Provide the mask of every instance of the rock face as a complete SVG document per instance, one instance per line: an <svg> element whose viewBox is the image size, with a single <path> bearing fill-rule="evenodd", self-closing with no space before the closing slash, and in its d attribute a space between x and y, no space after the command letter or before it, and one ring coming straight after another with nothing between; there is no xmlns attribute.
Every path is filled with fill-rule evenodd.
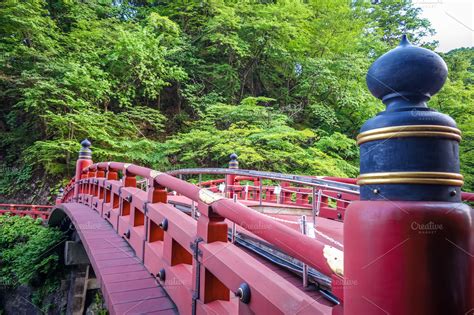
<svg viewBox="0 0 474 315"><path fill-rule="evenodd" d="M51 200L54 200L54 197L51 192L58 181L58 179L45 176L41 176L35 173L25 188L18 191L12 194L8 195L1 194L0 199L0 203L6 203L29 204L51 204Z"/></svg>
<svg viewBox="0 0 474 315"><path fill-rule="evenodd" d="M6 315L11 314L42 314L42 311L35 305L31 302L31 298L33 294L32 288L28 286L21 286L13 290L9 290L4 287L1 291L1 299L0 301L3 311Z"/></svg>
<svg viewBox="0 0 474 315"><path fill-rule="evenodd" d="M61 283L60 287L57 291L47 294L41 302L42 308L38 307L33 301L34 297L35 289L30 286L20 286L14 289L4 287L0 287L0 314L5 315L25 315L64 314L67 306L67 297L69 289L69 281L63 280Z"/></svg>

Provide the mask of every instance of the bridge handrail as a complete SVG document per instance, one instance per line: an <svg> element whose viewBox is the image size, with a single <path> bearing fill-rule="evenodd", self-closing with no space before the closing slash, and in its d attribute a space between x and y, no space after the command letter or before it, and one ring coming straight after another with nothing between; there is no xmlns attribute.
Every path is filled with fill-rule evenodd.
<svg viewBox="0 0 474 315"><path fill-rule="evenodd" d="M319 240L310 238L268 216L251 209L240 203L211 192L207 189L187 182L176 177L180 174L214 174L244 176L258 176L269 179L295 183L299 185L318 187L324 197L337 194L330 180L309 178L306 182L292 175L269 176L273 173L244 170L210 169L179 170L168 173L159 172L148 168L122 162L104 162L91 165L83 169L81 179L77 182L71 180L64 195L64 201L72 200L75 186L83 187L78 195L86 198L81 200L97 211L101 207L115 208L121 211L125 203L129 209L130 220L136 220L133 213L142 212L146 222L159 227L164 218L169 218L171 227L168 235L190 254L190 250L186 246L202 233L202 223L209 229L212 222L218 222L227 228L223 220L226 219L240 226L291 256L312 267L334 280L341 276L343 271L329 261L330 254L326 256L329 246ZM247 281L252 288L257 288L258 284L252 279L239 274L230 277L221 273L223 267L230 273L231 267L224 265L231 262L227 258L231 257L234 261L238 261L240 249L229 243L206 241L199 246L202 251L216 257L202 262L203 266L214 272L218 279L229 288L236 287L236 280ZM166 189L184 196L195 202L204 221L199 220L192 229L188 227L186 233L181 230L188 225L181 226L184 222L184 213L174 211L163 201L152 201L153 191L144 191L137 187L136 175L142 177L148 184L148 188L152 187L162 189L166 200ZM290 187L290 191L296 188L305 192L309 188L301 187ZM210 184L226 182L226 180L213 180ZM229 256L225 259L216 253L225 253ZM355 185L342 183L343 186L350 187ZM124 176L118 181L119 171ZM342 298L341 293L335 293L337 297ZM264 299L258 303L267 303ZM356 197L351 189L350 194ZM132 196L132 201L126 199Z"/></svg>
<svg viewBox="0 0 474 315"><path fill-rule="evenodd" d="M167 172L167 174L175 176L180 175L210 174L217 175L238 175L242 176L242 180L246 180L255 177L288 182L310 186L320 189L327 189L344 192L350 194L359 195L359 186L354 183L357 179L330 177L316 178L308 176L302 176L287 174L281 174L273 172L264 172L240 169L212 168L197 168L195 169L180 169ZM112 162L106 163L98 163L99 167L105 170L109 167L115 168L120 171L122 166L128 163ZM470 192L461 192L462 200L466 202L474 202L474 193ZM199 183L199 186L205 186L225 182L225 179L216 179ZM74 185L75 180L73 177L64 189L67 193ZM141 168L141 174L146 174L146 171L151 169L135 166ZM98 166L91 165L90 170L95 170ZM138 172L136 175L141 176ZM83 170L83 173L88 171Z"/></svg>
<svg viewBox="0 0 474 315"><path fill-rule="evenodd" d="M360 194L359 189L359 185L356 184L357 179L353 178L344 178L325 176L316 178L309 176L304 176L288 174L283 174L272 172L264 172L251 170L239 169L213 168L195 168L191 169L179 169L166 172L171 175L190 175L201 174L224 175L240 175L244 177L235 179L240 180L249 180L252 178L261 178L288 182L315 187L319 189L327 189L358 195ZM462 191L461 194L462 201L467 202L474 202L474 193L470 192ZM198 183L203 186L225 182L225 179L216 179L202 182ZM338 198L331 198L336 200Z"/></svg>
<svg viewBox="0 0 474 315"><path fill-rule="evenodd" d="M288 239L290 244L300 243L297 250L292 246L285 246L282 250L312 267L329 276L335 273L328 264L326 259L323 255L325 244L315 239L310 238L281 223L275 221L262 214L255 211L240 203L235 203L231 200L210 192L204 193L200 187L177 178L169 174L156 171L149 168L121 162L102 162L91 165L83 170L82 174L94 173L98 170L109 171L123 171L125 176L139 176L154 181L158 184L174 191L196 202L201 202L208 203L216 213L229 220L241 226L244 225L246 229L270 243L280 247L283 245L281 239ZM268 177L271 177L271 173L261 172L255 172ZM220 172L226 169L207 169L210 171ZM245 226L245 222L252 222L252 225ZM207 202L205 198L212 198ZM259 228L263 226L268 227L264 229ZM245 172L244 173L251 174L251 172ZM289 178L284 176L285 180Z"/></svg>
<svg viewBox="0 0 474 315"><path fill-rule="evenodd" d="M265 172L252 170L240 169L216 168L196 168L192 169L180 169L166 172L167 174L174 175L212 174L215 175L232 175L249 176L273 180L282 181L314 187L321 189L329 189L342 192L354 194L359 194L359 186L352 184L321 178L317 178L309 176L305 176L289 174L282 174L274 172Z"/></svg>
<svg viewBox="0 0 474 315"><path fill-rule="evenodd" d="M205 240L199 247L208 258L203 259L202 263L205 268L214 272L217 279L229 288L235 288L238 279L247 282L250 287L258 291L266 291L261 285L248 275L260 268L245 273L237 272L232 276L219 273L226 268L222 260L231 258L234 263L242 259L241 249L233 244L227 244L227 225L224 220L231 221L283 251L332 279L339 278L342 269L335 269L333 263L326 257L328 248L338 251L342 256L342 252L316 239L311 238L244 205L168 174L132 164L116 162L104 162L90 165L81 172L81 178L78 182L71 181L64 193L63 202L78 201L87 205L107 218L107 213L102 213L103 209L108 209L108 215L112 209L118 210L117 219L126 219L129 228L127 233L121 223L118 231L120 235L124 234L131 238L130 244L136 242L137 237L146 241L152 230L164 225L163 220L168 219L165 240L171 238L189 253L189 244L201 237ZM175 191L195 202L199 211L199 219L192 229L188 227L186 233L177 233L178 227L181 232L190 218L183 213L175 210L167 203L167 193L164 189ZM275 310L286 308L283 301L269 301L265 294L258 297L259 305L278 306ZM293 289L283 287L275 282L276 288L292 299L300 299L298 292ZM146 192L137 187L137 176L147 179L149 188ZM304 299L311 312L317 313L318 307ZM139 218L142 233L136 230L137 214ZM148 229L142 226L143 222L149 222ZM263 276L271 282L271 274ZM118 177L120 171L123 175L120 181ZM126 206L127 214L121 213ZM143 256L145 252L144 246L141 250ZM74 197L74 191L79 194ZM227 252L227 258L222 254ZM208 236L216 232L215 236ZM188 218L184 221L183 216Z"/></svg>
<svg viewBox="0 0 474 315"><path fill-rule="evenodd" d="M41 205L23 204L16 204L0 203L0 207L11 207L20 208L18 207L26 208L30 208L38 210L46 209L50 209L54 206L46 205Z"/></svg>
<svg viewBox="0 0 474 315"><path fill-rule="evenodd" d="M20 216L29 216L35 219L40 218L47 220L49 217L52 206L46 205L39 205L17 204L6 204L2 203L0 206L0 214L8 214Z"/></svg>

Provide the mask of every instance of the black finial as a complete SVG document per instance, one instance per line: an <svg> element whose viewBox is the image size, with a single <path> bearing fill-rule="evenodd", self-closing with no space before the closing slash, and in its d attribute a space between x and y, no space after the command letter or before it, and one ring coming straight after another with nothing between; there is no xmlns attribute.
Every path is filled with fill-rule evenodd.
<svg viewBox="0 0 474 315"><path fill-rule="evenodd" d="M366 80L370 92L387 106L386 110L366 122L361 128L361 132L356 139L360 147L360 175L358 179L361 200L445 201L460 201L460 188L462 184L462 177L459 173L459 144L461 133L453 119L428 107L426 102L441 89L447 77L447 66L440 56L434 52L424 48L413 46L404 34L399 45L376 60L369 69ZM435 173L440 175L436 178L429 177ZM444 176L458 180L445 180Z"/></svg>
<svg viewBox="0 0 474 315"><path fill-rule="evenodd" d="M85 139L81 142L82 149L83 148L90 148L91 144L91 143L87 138Z"/></svg>
<svg viewBox="0 0 474 315"><path fill-rule="evenodd" d="M408 102L412 106L426 106L425 102L428 100L441 89L445 82L448 70L446 64L441 57L431 50L411 45L406 35L403 35L400 45L383 55L374 62L368 71L366 79L367 85L371 93L376 97L382 100L386 105L398 104L401 106L392 106L393 108L406 107ZM390 106L387 110L391 110Z"/></svg>
<svg viewBox="0 0 474 315"><path fill-rule="evenodd" d="M402 38L399 44L399 46L402 46L411 45L411 43L408 39L407 35L405 34L401 36L403 37Z"/></svg>
<svg viewBox="0 0 474 315"><path fill-rule="evenodd" d="M239 167L239 163L237 159L238 158L237 154L233 153L230 156L229 168L232 169L238 169Z"/></svg>
<svg viewBox="0 0 474 315"><path fill-rule="evenodd" d="M88 139L84 139L81 143L81 148L79 152L79 159L92 159L92 152L90 148L91 144L91 143Z"/></svg>

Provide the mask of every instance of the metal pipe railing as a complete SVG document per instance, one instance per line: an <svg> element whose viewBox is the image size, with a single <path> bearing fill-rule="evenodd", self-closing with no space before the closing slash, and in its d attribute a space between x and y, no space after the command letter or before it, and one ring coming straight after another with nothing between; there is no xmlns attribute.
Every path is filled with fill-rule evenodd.
<svg viewBox="0 0 474 315"><path fill-rule="evenodd" d="M173 175L186 174L204 174L227 175L234 175L249 176L266 179L281 181L310 186L315 186L324 189L330 189L336 191L354 194L359 194L359 188L357 185L345 183L324 179L307 176L294 175L290 174L283 174L272 172L264 172L251 170L239 169L215 168L198 168L194 169L180 169L167 172L167 174Z"/></svg>

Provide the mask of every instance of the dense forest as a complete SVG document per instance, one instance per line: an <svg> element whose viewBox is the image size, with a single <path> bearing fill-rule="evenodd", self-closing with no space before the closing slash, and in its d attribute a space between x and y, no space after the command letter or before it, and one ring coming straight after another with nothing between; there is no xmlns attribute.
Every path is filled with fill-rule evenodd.
<svg viewBox="0 0 474 315"><path fill-rule="evenodd" d="M287 172L311 175L358 176L358 149L354 140L362 123L385 107L367 91L364 76L371 62L383 53L396 46L402 34L407 34L413 43L436 50L437 43L426 41L434 32L428 20L420 18L420 9L408 0L359 1L337 0L278 1L266 0L204 0L174 1L152 0L85 0L2 0L0 8L0 200L38 201L52 189L53 193L72 176L81 140L88 137L93 144L94 161L111 160L132 162L162 170L185 167L226 166L230 152L238 153L241 168ZM462 172L466 180L465 190L474 190L474 51L472 47L455 50L442 55L450 70L448 81L442 91L430 101L432 107L454 117L463 132L461 151ZM43 196L32 193L43 190Z"/></svg>

